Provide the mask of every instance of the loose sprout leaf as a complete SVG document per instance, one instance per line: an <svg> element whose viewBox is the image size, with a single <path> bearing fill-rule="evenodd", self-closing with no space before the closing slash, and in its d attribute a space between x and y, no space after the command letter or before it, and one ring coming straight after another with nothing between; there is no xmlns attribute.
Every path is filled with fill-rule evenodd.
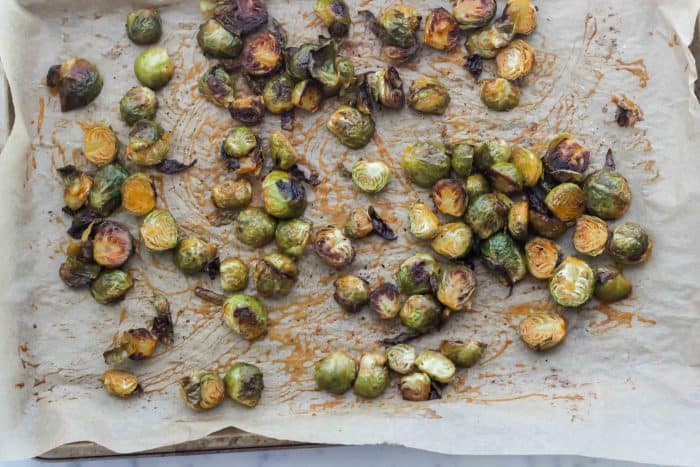
<svg viewBox="0 0 700 467"><path fill-rule="evenodd" d="M372 221L374 232L383 238L387 240L393 241L398 238L393 230L379 215L374 208L370 206L368 209L368 212Z"/></svg>
<svg viewBox="0 0 700 467"><path fill-rule="evenodd" d="M181 162L176 160L170 159L165 159L154 167L157 171L166 174L176 174L187 170L192 167L197 163L197 159L194 159L191 163L187 164Z"/></svg>
<svg viewBox="0 0 700 467"><path fill-rule="evenodd" d="M414 340L423 335L424 334L414 331L407 331L399 334L393 337L386 338L380 341L384 344L389 346L399 344L406 343Z"/></svg>
<svg viewBox="0 0 700 467"><path fill-rule="evenodd" d="M198 286L195 290L195 295L205 301L218 305L222 305L226 300L226 296L207 289Z"/></svg>
<svg viewBox="0 0 700 467"><path fill-rule="evenodd" d="M73 215L73 219L71 225L67 231L70 236L75 239L80 239L84 231L94 222L100 219L101 217L98 213L86 208L79 211Z"/></svg>
<svg viewBox="0 0 700 467"><path fill-rule="evenodd" d="M380 39L380 29L378 21L375 15L371 11L367 10L361 10L357 12L367 23L369 30L376 36Z"/></svg>
<svg viewBox="0 0 700 467"><path fill-rule="evenodd" d="M219 275L220 267L220 259L221 258L217 257L207 263L204 267L204 272L209 276L210 280L214 280Z"/></svg>
<svg viewBox="0 0 700 467"><path fill-rule="evenodd" d="M157 337L158 341L166 345L171 345L174 340L174 332L172 318L169 307L169 303L166 298L162 296L158 296L156 299L155 306L157 313L156 317L153 320L151 328L151 333Z"/></svg>
<svg viewBox="0 0 700 467"><path fill-rule="evenodd" d="M477 79L479 78L483 71L483 59L479 55L473 54L471 55L465 56L465 67L474 78Z"/></svg>
<svg viewBox="0 0 700 467"><path fill-rule="evenodd" d="M295 164L290 167L289 171L292 176L312 186L318 186L321 182L319 175L315 172L311 172L307 175L302 167L297 164Z"/></svg>
<svg viewBox="0 0 700 467"><path fill-rule="evenodd" d="M434 400L441 399L442 397L442 392L444 388L446 385L440 383L435 381L431 381L431 389L430 393L429 400Z"/></svg>

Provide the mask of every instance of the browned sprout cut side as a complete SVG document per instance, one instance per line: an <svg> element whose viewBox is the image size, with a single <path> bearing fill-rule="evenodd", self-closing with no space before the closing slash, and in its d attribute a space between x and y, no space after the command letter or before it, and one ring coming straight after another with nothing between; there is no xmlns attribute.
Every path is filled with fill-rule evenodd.
<svg viewBox="0 0 700 467"><path fill-rule="evenodd" d="M480 95L483 103L490 109L498 111L507 111L516 107L520 101L520 90L517 85L503 78L499 77L494 79L483 81Z"/></svg>
<svg viewBox="0 0 700 467"><path fill-rule="evenodd" d="M523 78L528 75L531 71L535 62L535 57L534 50L528 43L521 39L516 39L498 53L496 58L497 68L497 73L499 77L509 80L515 80Z"/></svg>
<svg viewBox="0 0 700 467"><path fill-rule="evenodd" d="M435 207L442 213L455 217L459 217L463 216L467 205L467 194L463 183L457 180L451 179L444 179L437 182L432 189L432 197Z"/></svg>
<svg viewBox="0 0 700 467"><path fill-rule="evenodd" d="M508 23L513 24L514 28L514 33L519 34L528 35L535 31L537 23L537 9L530 0L508 0L504 9L501 21Z"/></svg>
<svg viewBox="0 0 700 467"><path fill-rule="evenodd" d="M573 234L572 240L574 247L579 253L591 256L599 256L604 252L607 244L609 235L607 223L598 217L586 215L583 215L577 219L575 230Z"/></svg>
<svg viewBox="0 0 700 467"><path fill-rule="evenodd" d="M345 267L351 264L354 260L356 255L356 251L350 239L338 228L334 226L327 226L317 231L313 242L313 249L323 261L328 265L337 269Z"/></svg>
<svg viewBox="0 0 700 467"><path fill-rule="evenodd" d="M453 311L464 311L468 310L471 304L471 300L476 290L477 282L475 273L467 267L462 265L450 265L441 271L437 286L436 296L439 301Z"/></svg>
<svg viewBox="0 0 700 467"><path fill-rule="evenodd" d="M369 294L369 308L381 319L389 320L397 317L401 309L402 304L400 294L396 286L390 283L383 283Z"/></svg>
<svg viewBox="0 0 700 467"><path fill-rule="evenodd" d="M255 77L264 76L268 76L275 72L282 64L282 47L276 35L269 31L264 31L248 39L243 49L241 56L241 65L244 71L249 75Z"/></svg>
<svg viewBox="0 0 700 467"><path fill-rule="evenodd" d="M132 373L125 371L113 369L109 369L103 373L101 380L103 387L107 393L113 396L123 398L127 398L141 391L141 388L137 376Z"/></svg>
<svg viewBox="0 0 700 467"><path fill-rule="evenodd" d="M554 347L560 344L566 336L567 326L566 320L559 313L545 312L538 312L530 315L523 320L519 326L519 333L522 340L528 348L534 351L543 351Z"/></svg>
<svg viewBox="0 0 700 467"><path fill-rule="evenodd" d="M454 0L452 13L457 21L463 29L472 29L486 26L494 17L496 13L497 5L495 0Z"/></svg>
<svg viewBox="0 0 700 467"><path fill-rule="evenodd" d="M548 279L552 277L562 258L562 253L558 244L552 240L541 237L533 237L526 243L524 248L528 271L534 277L541 280Z"/></svg>
<svg viewBox="0 0 700 467"><path fill-rule="evenodd" d="M59 65L55 65L50 68L46 78L46 82L49 87L57 89L60 99L61 112L65 112L86 106L96 98L101 92L103 85L103 80L95 65L87 60L80 58L72 58Z"/></svg>
<svg viewBox="0 0 700 467"><path fill-rule="evenodd" d="M223 400L225 396L224 382L216 372L210 371L193 371L190 376L183 378L180 383L181 394L187 405L190 409L199 411L212 409L219 405Z"/></svg>
<svg viewBox="0 0 700 467"><path fill-rule="evenodd" d="M568 133L563 133L556 136L549 144L543 159L545 170L556 180L560 182L573 182L577 183L582 181L584 177L584 173L587 169L589 165L590 153Z"/></svg>
<svg viewBox="0 0 700 467"><path fill-rule="evenodd" d="M558 219L563 222L569 222L574 221L580 217L585 212L585 199L583 191L577 184L571 183L563 183L554 187L546 196L544 202L551 213Z"/></svg>
<svg viewBox="0 0 700 467"><path fill-rule="evenodd" d="M432 9L426 17L423 34L423 42L430 47L439 50L450 50L457 46L459 38L459 24L455 18L443 7Z"/></svg>
<svg viewBox="0 0 700 467"><path fill-rule="evenodd" d="M595 275L592 269L586 262L574 257L567 257L559 266L550 280L550 294L557 304L566 307L580 307L589 301L592 297L595 285L596 279Z"/></svg>

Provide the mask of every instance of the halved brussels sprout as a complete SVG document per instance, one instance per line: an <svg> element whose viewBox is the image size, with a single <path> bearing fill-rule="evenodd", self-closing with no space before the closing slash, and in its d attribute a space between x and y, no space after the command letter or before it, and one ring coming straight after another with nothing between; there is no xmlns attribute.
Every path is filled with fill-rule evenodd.
<svg viewBox="0 0 700 467"><path fill-rule="evenodd" d="M327 27L331 37L338 39L348 36L351 23L349 9L344 0L317 0L314 10L317 16L324 24Z"/></svg>
<svg viewBox="0 0 700 467"><path fill-rule="evenodd" d="M467 222L474 232L482 239L486 239L495 233L504 229L506 223L508 212L508 208L504 202L494 193L486 193L475 198L469 204L465 218Z"/></svg>
<svg viewBox="0 0 700 467"><path fill-rule="evenodd" d="M451 160L444 145L440 143L430 142L419 142L414 145L408 147L404 153L402 158L401 165L410 180L418 186L426 188L431 188L435 183L449 175L451 167Z"/></svg>
<svg viewBox="0 0 700 467"><path fill-rule="evenodd" d="M250 207L242 211L238 216L234 224L234 233L237 239L246 245L256 248L263 247L272 241L275 237L275 232L277 225L275 218L266 213L263 209Z"/></svg>
<svg viewBox="0 0 700 467"><path fill-rule="evenodd" d="M346 105L341 105L329 118L326 125L327 129L337 138L340 143L352 149L358 149L362 148L368 144L375 132L375 124L371 116L365 114L353 107Z"/></svg>
<svg viewBox="0 0 700 467"><path fill-rule="evenodd" d="M491 269L497 273L503 275L507 282L512 285L520 281L526 277L528 271L525 256L520 247L515 243L511 237L499 231L481 243L481 255L486 265Z"/></svg>
<svg viewBox="0 0 700 467"><path fill-rule="evenodd" d="M344 235L342 230L334 226L328 226L318 230L315 235L313 246L314 250L323 261L330 266L339 269L349 265L354 261L356 254L355 250L350 239Z"/></svg>
<svg viewBox="0 0 700 467"><path fill-rule="evenodd" d="M404 303L399 314L399 317L403 325L411 329L420 333L426 333L435 328L439 324L441 315L439 305L431 295L411 295Z"/></svg>
<svg viewBox="0 0 700 467"><path fill-rule="evenodd" d="M467 142L457 142L451 146L451 157L452 169L458 176L466 178L471 175L474 156L474 149L472 145Z"/></svg>
<svg viewBox="0 0 700 467"><path fill-rule="evenodd" d="M382 106L393 109L399 109L403 108L405 101L405 96L403 88L403 83L397 69L392 66L390 67L381 69L367 74L366 78L369 91L373 100Z"/></svg>
<svg viewBox="0 0 700 467"><path fill-rule="evenodd" d="M341 58L336 61L336 66L340 79L339 97L344 97L347 93L349 89L355 86L359 83L359 78L355 74L355 68L353 62L347 58Z"/></svg>
<svg viewBox="0 0 700 467"><path fill-rule="evenodd" d="M241 64L244 71L249 75L254 77L263 76L269 76L279 68L282 63L282 47L276 35L269 31L264 31L248 39L243 49L241 59Z"/></svg>
<svg viewBox="0 0 700 467"><path fill-rule="evenodd" d="M408 374L414 371L415 367L415 361L417 354L414 348L407 344L397 344L388 348L385 353L386 353L387 362L390 369L400 374Z"/></svg>
<svg viewBox="0 0 700 467"><path fill-rule="evenodd" d="M496 191L508 194L513 194L521 191L523 187L523 179L522 175L515 165L509 162L497 162L488 169L488 175L490 179L492 188Z"/></svg>
<svg viewBox="0 0 700 467"><path fill-rule="evenodd" d="M437 216L429 207L429 206L421 201L416 201L409 209L408 216L410 233L416 238L420 240L432 240L437 234L439 226L439 220Z"/></svg>
<svg viewBox="0 0 700 467"><path fill-rule="evenodd" d="M245 125L257 125L262 121L266 109L264 99L262 96L255 95L255 96L238 97L233 100L228 109L233 119L234 119Z"/></svg>
<svg viewBox="0 0 700 467"><path fill-rule="evenodd" d="M144 328L131 329L121 334L115 345L103 353L104 361L109 365L115 366L120 364L127 358L134 360L143 360L151 357L154 353L158 342L158 338L148 330Z"/></svg>
<svg viewBox="0 0 700 467"><path fill-rule="evenodd" d="M218 250L216 245L206 242L195 235L184 239L178 244L175 256L175 264L180 270L187 274L193 274L202 272L207 264L215 258ZM172 243L166 246L172 248ZM164 220L168 217L164 215ZM172 235L169 239L172 240Z"/></svg>
<svg viewBox="0 0 700 467"><path fill-rule="evenodd" d="M314 113L320 109L324 100L323 88L320 83L314 80L304 80L295 85L292 92L292 102L296 108L300 108L308 112Z"/></svg>
<svg viewBox="0 0 700 467"><path fill-rule="evenodd" d="M64 186L64 202L71 211L77 211L87 204L94 183L92 178L88 175L82 172L72 165L68 165L57 170L61 178L62 183Z"/></svg>
<svg viewBox="0 0 700 467"><path fill-rule="evenodd" d="M129 39L133 42L139 45L148 45L158 42L162 34L162 21L156 9L148 8L134 10L128 13L126 20L126 29Z"/></svg>
<svg viewBox="0 0 700 467"><path fill-rule="evenodd" d="M510 24L505 24L498 22L494 22L491 26L485 27L470 34L467 38L465 45L469 56L475 55L485 59L491 59L496 57L498 50L508 45L512 39L514 34L514 26Z"/></svg>
<svg viewBox="0 0 700 467"><path fill-rule="evenodd" d="M359 239L364 238L371 234L374 229L371 217L366 209L362 208L355 208L350 214L344 226L343 231L350 239Z"/></svg>
<svg viewBox="0 0 700 467"><path fill-rule="evenodd" d="M152 166L161 163L165 158L170 148L170 133L165 131L158 123L150 120L139 120L132 128L129 134L129 139L126 154L127 159L137 165L142 166Z"/></svg>
<svg viewBox="0 0 700 467"><path fill-rule="evenodd" d="M413 295L427 293L432 290L431 281L435 279L439 272L439 264L430 254L424 253L418 253L408 258L400 265L397 276L399 290L406 295Z"/></svg>
<svg viewBox="0 0 700 467"><path fill-rule="evenodd" d="M608 246L608 252L614 259L626 264L640 264L647 260L653 249L653 243L644 228L639 224L632 222L625 222L615 227L612 232Z"/></svg>
<svg viewBox="0 0 700 467"><path fill-rule="evenodd" d="M113 396L123 398L127 398L141 391L141 388L137 376L130 372L114 369L108 369L102 375L101 380L103 387L107 393Z"/></svg>
<svg viewBox="0 0 700 467"><path fill-rule="evenodd" d="M235 362L227 372L224 378L224 383L227 395L236 402L248 407L255 407L259 402L264 387L263 374L261 370L256 366L248 363L240 362Z"/></svg>
<svg viewBox="0 0 700 467"><path fill-rule="evenodd" d="M526 200L522 200L514 203L511 207L508 213L508 219L507 224L508 232L515 240L522 241L526 241L528 234L529 212L529 205Z"/></svg>
<svg viewBox="0 0 700 467"><path fill-rule="evenodd" d="M268 316L264 303L257 298L246 294L235 294L226 299L223 305L223 315L226 325L233 331L246 340L255 340L266 332Z"/></svg>
<svg viewBox="0 0 700 467"><path fill-rule="evenodd" d="M495 17L497 6L495 0L454 0L452 13L457 21L463 29L469 29L478 28L487 25Z"/></svg>
<svg viewBox="0 0 700 467"><path fill-rule="evenodd" d="M621 270L614 266L610 265L598 267L596 273L596 283L594 291L594 295L598 300L609 303L621 300L627 298L631 293L632 289L632 285L624 276Z"/></svg>
<svg viewBox="0 0 700 467"><path fill-rule="evenodd" d="M89 207L105 217L112 213L113 210L121 204L121 189L122 185L129 175L127 171L122 166L117 163L112 163L98 169L94 174L92 189L89 195Z"/></svg>
<svg viewBox="0 0 700 467"><path fill-rule="evenodd" d="M348 391L352 387L357 375L357 362L345 352L333 352L315 364L314 376L318 389L326 391L335 394L342 394Z"/></svg>
<svg viewBox="0 0 700 467"><path fill-rule="evenodd" d="M590 256L598 256L604 252L607 244L609 235L607 223L603 220L597 217L587 215L583 215L576 220L576 227L572 239L573 245L577 252Z"/></svg>
<svg viewBox="0 0 700 467"><path fill-rule="evenodd" d="M416 359L416 367L421 371L425 373L434 381L445 384L449 383L454 378L456 371L455 364L449 359L441 353L430 350L425 350L420 353Z"/></svg>
<svg viewBox="0 0 700 467"><path fill-rule="evenodd" d="M239 258L232 257L221 261L219 268L221 289L227 293L238 292L247 288L249 271L245 263Z"/></svg>
<svg viewBox="0 0 700 467"><path fill-rule="evenodd" d="M378 25L380 29L380 36L383 42L388 45L404 48L416 47L417 43L416 34L420 26L421 18L416 9L409 5L401 4L389 7L382 11L378 19Z"/></svg>
<svg viewBox="0 0 700 467"><path fill-rule="evenodd" d="M214 18L218 21L228 30L238 35L243 36L255 31L268 22L268 12L266 7L265 0L231 0L227 1L219 1L215 7L214 12Z"/></svg>
<svg viewBox="0 0 700 467"><path fill-rule="evenodd" d="M441 342L440 348L440 352L453 362L457 367L464 368L468 368L473 366L480 360L487 345L478 341L473 341L445 340Z"/></svg>
<svg viewBox="0 0 700 467"><path fill-rule="evenodd" d="M427 16L424 27L423 36L423 42L430 47L439 50L450 50L456 47L459 37L459 25L456 19L443 7L432 9Z"/></svg>
<svg viewBox="0 0 700 467"><path fill-rule="evenodd" d="M432 241L431 246L435 252L447 258L452 260L464 257L471 249L473 245L473 237L472 230L465 223L459 222L454 222L441 225L438 230L436 237Z"/></svg>
<svg viewBox="0 0 700 467"><path fill-rule="evenodd" d="M267 213L277 218L286 219L298 217L302 215L306 207L306 197L305 190L302 184L294 177L290 173L278 170L273 170L263 179L262 186L262 196Z"/></svg>
<svg viewBox="0 0 700 467"><path fill-rule="evenodd" d="M181 394L188 407L193 410L208 410L217 406L223 401L225 394L224 383L217 373L210 371L193 371L191 375L186 377L181 380L180 385Z"/></svg>
<svg viewBox="0 0 700 467"><path fill-rule="evenodd" d="M399 292L396 286L390 283L383 283L369 294L369 306L371 310L377 314L380 319L386 320L396 318L400 311L402 305Z"/></svg>
<svg viewBox="0 0 700 467"><path fill-rule="evenodd" d="M298 276L298 270L296 265L292 259L282 254L276 253L272 253L257 262L253 270L253 282L257 291L261 296L270 297L287 295L296 283Z"/></svg>
<svg viewBox="0 0 700 467"><path fill-rule="evenodd" d="M59 269L59 276L67 286L74 288L81 287L88 285L98 277L102 268L93 262L92 253L85 243L71 243L67 248L66 261L62 263Z"/></svg>
<svg viewBox="0 0 700 467"><path fill-rule="evenodd" d="M94 100L101 92L103 85L103 80L96 66L87 60L80 58L72 58L65 61L61 64L52 66L47 73L46 82L49 87L53 88L57 88L60 99L61 112L65 112L79 108L84 107Z"/></svg>
<svg viewBox="0 0 700 467"><path fill-rule="evenodd" d="M166 50L161 48L153 48L142 51L136 58L134 64L134 71L137 78L141 84L155 90L162 88L170 81L174 73L174 66Z"/></svg>
<svg viewBox="0 0 700 467"><path fill-rule="evenodd" d="M567 326L565 318L558 313L546 312L536 312L526 317L519 325L519 333L522 340L528 348L534 351L543 351L554 347L560 344L566 336Z"/></svg>
<svg viewBox="0 0 700 467"><path fill-rule="evenodd" d="M606 167L591 174L586 178L583 186L586 202L586 208L590 213L603 219L612 220L622 217L628 211L632 197L632 193L628 182L625 177L615 170L614 162L612 154L609 150L606 160Z"/></svg>
<svg viewBox="0 0 700 467"><path fill-rule="evenodd" d="M529 272L534 277L541 280L551 278L554 274L562 258L562 253L558 244L550 239L539 237L534 237L525 244L525 255Z"/></svg>
<svg viewBox="0 0 700 467"><path fill-rule="evenodd" d="M437 182L432 189L432 198L435 206L441 213L455 217L460 217L464 215L467 205L467 194L463 183L453 179L444 179Z"/></svg>
<svg viewBox="0 0 700 467"><path fill-rule="evenodd" d="M154 183L150 175L142 172L138 172L129 176L123 183L121 187L121 201L122 207L131 213L137 216L142 216L147 214L155 208L156 202L156 193Z"/></svg>
<svg viewBox="0 0 700 467"><path fill-rule="evenodd" d="M108 268L118 268L127 262L133 252L134 247L133 243L133 239L127 227L120 223L108 220L101 223L94 228L93 247L93 260L99 265Z"/></svg>
<svg viewBox="0 0 700 467"><path fill-rule="evenodd" d="M474 162L478 170L485 172L495 164L497 163L510 162L512 154L512 147L507 141L495 138L484 141L475 140L473 142L475 153L475 157Z"/></svg>
<svg viewBox="0 0 700 467"><path fill-rule="evenodd" d="M546 196L544 202L552 214L563 222L571 222L582 216L585 210L585 200L584 193L578 185L567 182L555 186Z"/></svg>
<svg viewBox="0 0 700 467"><path fill-rule="evenodd" d="M133 286L133 278L129 273L118 269L103 270L98 277L91 283L90 290L93 297L98 303L105 305L121 301L127 293Z"/></svg>
<svg viewBox="0 0 700 467"><path fill-rule="evenodd" d="M415 79L411 84L409 88L409 96L408 105L413 109L422 113L441 115L445 112L450 102L450 97L448 89L436 78L427 76L422 76Z"/></svg>
<svg viewBox="0 0 700 467"><path fill-rule="evenodd" d="M116 134L111 127L100 124L94 125L85 125L83 128L83 151L86 159L99 167L106 165L114 161L119 151L120 144Z"/></svg>
<svg viewBox="0 0 700 467"><path fill-rule="evenodd" d="M560 182L573 182L578 183L582 181L584 177L584 173L589 166L590 152L577 142L573 138L569 133L561 133L554 138L549 144L543 159L545 170L556 180Z"/></svg>
<svg viewBox="0 0 700 467"><path fill-rule="evenodd" d="M482 174L478 173L474 173L474 174L467 176L466 187L467 196L470 201L475 199L482 195L490 192L491 188L489 183L487 179Z"/></svg>
<svg viewBox="0 0 700 467"><path fill-rule="evenodd" d="M388 385L389 379L389 371L386 365L388 361L383 354L369 353L362 356L360 360L357 375L353 387L355 394L365 398L375 398L381 395L385 390Z"/></svg>
<svg viewBox="0 0 700 467"><path fill-rule="evenodd" d="M550 280L550 292L555 302L564 307L580 307L589 301L593 294L596 280L595 275L591 267L585 262L575 257L567 257L559 266Z"/></svg>
<svg viewBox="0 0 700 467"><path fill-rule="evenodd" d="M498 111L507 111L513 109L519 104L520 98L520 90L518 86L503 78L498 78L483 81L480 96L483 103L490 109Z"/></svg>
<svg viewBox="0 0 700 467"><path fill-rule="evenodd" d="M514 25L514 33L527 35L533 33L537 24L537 9L530 0L508 0L504 9L501 20Z"/></svg>
<svg viewBox="0 0 700 467"><path fill-rule="evenodd" d="M523 78L529 74L535 62L535 55L534 50L528 43L521 39L516 39L498 53L496 58L497 68L497 75L508 80L515 80Z"/></svg>
<svg viewBox="0 0 700 467"><path fill-rule="evenodd" d="M143 119L151 120L155 117L158 106L157 96L153 90L144 86L137 86L132 88L124 95L120 101L120 114L125 123L130 126Z"/></svg>
<svg viewBox="0 0 700 467"><path fill-rule="evenodd" d="M292 96L294 87L294 83L290 77L282 74L273 77L268 80L263 90L263 99L267 110L273 114L281 114L290 111L294 108L294 104L292 100Z"/></svg>
<svg viewBox="0 0 700 467"><path fill-rule="evenodd" d="M400 65L415 57L419 49L419 44L417 43L413 46L407 48L383 44L381 50L381 56L385 58L388 62Z"/></svg>
<svg viewBox="0 0 700 467"><path fill-rule="evenodd" d="M427 374L420 372L415 372L401 377L399 383L399 389L403 399L410 401L424 401L429 400L432 387L430 378Z"/></svg>
<svg viewBox="0 0 700 467"><path fill-rule="evenodd" d="M290 77L296 81L302 81L307 80L311 77L309 69L311 58L311 53L319 47L318 44L312 43L304 43L297 47L288 49L287 51L288 55L286 62L286 70Z"/></svg>
<svg viewBox="0 0 700 467"><path fill-rule="evenodd" d="M297 163L299 156L295 148L285 134L280 131L275 131L270 136L268 140L270 155L276 166L283 170L287 170Z"/></svg>
<svg viewBox="0 0 700 467"><path fill-rule="evenodd" d="M530 225L539 235L551 239L556 239L565 234L568 228L566 224L552 215L549 211L539 193L535 192L528 192L528 199L530 203L529 219Z"/></svg>
<svg viewBox="0 0 700 467"><path fill-rule="evenodd" d="M370 289L367 281L359 277L351 275L343 275L334 281L333 285L335 290L334 295L335 301L345 310L352 313L359 311L369 300Z"/></svg>
<svg viewBox="0 0 700 467"><path fill-rule="evenodd" d="M234 80L224 68L222 65L217 65L205 71L198 81L198 89L200 94L212 103L222 107L228 107L235 100L235 95Z"/></svg>
<svg viewBox="0 0 700 467"><path fill-rule="evenodd" d="M221 154L230 169L235 171L236 175L244 175L246 174L259 175L263 165L263 160L257 136L250 127L238 126L229 130L222 144Z"/></svg>
<svg viewBox="0 0 700 467"><path fill-rule="evenodd" d="M200 26L197 36L197 41L205 56L214 58L227 59L237 58L240 54L244 44L238 35L228 31L221 23L214 19L209 19Z"/></svg>
<svg viewBox="0 0 700 467"><path fill-rule="evenodd" d="M356 187L361 191L368 193L377 193L381 191L387 186L391 179L391 172L389 168L384 162L378 161L369 161L361 160L354 163L351 170L352 179Z"/></svg>
<svg viewBox="0 0 700 467"><path fill-rule="evenodd" d="M337 94L341 86L341 76L338 68L337 51L336 45L334 41L322 41L320 45L311 50L309 56L309 74L322 85L325 96L331 96Z"/></svg>
<svg viewBox="0 0 700 467"><path fill-rule="evenodd" d="M312 226L309 222L299 219L293 219L279 222L275 231L275 239L277 246L282 253L288 256L295 258L301 257L309 240Z"/></svg>
<svg viewBox="0 0 700 467"><path fill-rule="evenodd" d="M512 162L522 175L524 187L534 187L538 183L542 176L543 170L542 160L531 151L523 147L517 146L512 149Z"/></svg>
<svg viewBox="0 0 700 467"><path fill-rule="evenodd" d="M253 189L251 183L245 179L237 179L233 180L226 180L216 185L212 189L212 199L215 206L221 209L228 209L245 208L250 204L253 194Z"/></svg>
<svg viewBox="0 0 700 467"><path fill-rule="evenodd" d="M467 267L462 265L450 265L441 271L437 285L436 297L440 302L451 310L456 311L465 311L469 309L477 284L475 273Z"/></svg>
<svg viewBox="0 0 700 467"><path fill-rule="evenodd" d="M175 248L178 244L178 226L173 216L169 211L162 209L153 209L144 219L143 223L140 228L140 234L144 244L150 251L159 252L170 250ZM209 262L213 257L204 262Z"/></svg>

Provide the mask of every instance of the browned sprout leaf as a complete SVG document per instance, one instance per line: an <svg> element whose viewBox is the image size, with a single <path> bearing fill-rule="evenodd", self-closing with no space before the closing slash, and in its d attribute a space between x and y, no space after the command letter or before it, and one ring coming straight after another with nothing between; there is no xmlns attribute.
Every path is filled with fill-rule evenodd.
<svg viewBox="0 0 700 467"><path fill-rule="evenodd" d="M643 121L644 119L642 110L624 94L612 96L611 100L617 107L615 115L615 120L620 127L634 127L639 121Z"/></svg>
<svg viewBox="0 0 700 467"><path fill-rule="evenodd" d="M176 160L170 159L165 159L154 167L158 172L166 174L176 174L184 171L192 167L197 163L197 159L194 159L191 163L187 164L181 162Z"/></svg>
<svg viewBox="0 0 700 467"><path fill-rule="evenodd" d="M157 338L159 342L168 345L172 345L174 338L174 332L172 318L170 311L170 305L167 299L161 295L154 296L154 306L156 310L156 316L153 320L151 327L151 333Z"/></svg>

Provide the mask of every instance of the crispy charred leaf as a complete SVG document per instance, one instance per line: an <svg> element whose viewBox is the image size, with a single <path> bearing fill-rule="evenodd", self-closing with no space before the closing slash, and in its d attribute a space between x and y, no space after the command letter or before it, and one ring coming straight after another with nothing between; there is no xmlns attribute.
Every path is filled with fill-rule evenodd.
<svg viewBox="0 0 700 467"><path fill-rule="evenodd" d="M181 162L176 160L170 159L165 159L154 167L158 172L166 174L176 174L184 171L192 167L197 163L197 159L194 159L191 163L187 164Z"/></svg>
<svg viewBox="0 0 700 467"><path fill-rule="evenodd" d="M385 239L392 241L397 239L397 236L393 230L379 215L371 205L368 209L368 213L371 219L373 228L375 233Z"/></svg>
<svg viewBox="0 0 700 467"><path fill-rule="evenodd" d="M156 316L153 320L151 327L151 333L157 337L158 341L166 345L172 345L174 338L174 332L172 318L170 311L170 305L167 299L161 295L154 296L154 306L156 310Z"/></svg>
<svg viewBox="0 0 700 467"><path fill-rule="evenodd" d="M214 280L219 275L220 267L220 257L215 257L214 259L205 264L203 271L209 276L210 280Z"/></svg>
<svg viewBox="0 0 700 467"><path fill-rule="evenodd" d="M613 96L611 100L617 107L615 115L615 120L620 127L633 127L640 121L644 120L642 111L637 105L624 95L619 96Z"/></svg>
<svg viewBox="0 0 700 467"><path fill-rule="evenodd" d="M441 399L442 397L442 392L446 385L438 382L434 381L431 380L431 389L430 393L429 400L434 400Z"/></svg>
<svg viewBox="0 0 700 467"><path fill-rule="evenodd" d="M84 208L73 214L71 225L67 231L70 236L75 239L80 239L84 231L94 222L102 218L97 212L96 212L88 208Z"/></svg>
<svg viewBox="0 0 700 467"><path fill-rule="evenodd" d="M281 117L281 128L288 131L292 131L294 127L295 117L295 111L296 110L292 109L287 111L282 112Z"/></svg>
<svg viewBox="0 0 700 467"><path fill-rule="evenodd" d="M223 305L227 298L226 296L207 289L201 287L197 287L194 292L196 296L207 302L218 305Z"/></svg>
<svg viewBox="0 0 700 467"><path fill-rule="evenodd" d="M234 99L233 103L229 107L229 111L233 119L237 120L245 125L258 125L262 120L265 113L265 106L263 96L248 96Z"/></svg>
<svg viewBox="0 0 700 467"><path fill-rule="evenodd" d="M77 288L86 286L90 284L91 280L90 278L79 275L74 272L71 262L67 261L60 265L59 272L60 277L66 285L72 288Z"/></svg>
<svg viewBox="0 0 700 467"><path fill-rule="evenodd" d="M315 172L311 172L307 175L303 168L297 164L295 164L290 167L289 171L292 176L312 186L318 186L321 182L319 175Z"/></svg>
<svg viewBox="0 0 700 467"><path fill-rule="evenodd" d="M244 72L240 73L244 78L248 86L253 93L259 96L263 94L264 88L267 81L267 77L256 77Z"/></svg>
<svg viewBox="0 0 700 467"><path fill-rule="evenodd" d="M613 154L612 149L609 148L606 154L605 167L610 169L612 170L616 170L616 163L615 163Z"/></svg>
<svg viewBox="0 0 700 467"><path fill-rule="evenodd" d="M272 25L271 28L272 32L275 36L280 44L281 48L286 49L288 42L288 36L286 31L279 22L275 19L271 17L271 21Z"/></svg>
<svg viewBox="0 0 700 467"><path fill-rule="evenodd" d="M549 215L549 211L546 206L544 202L544 196L541 190L533 189L528 189L525 193L528 202L531 208L541 213Z"/></svg>
<svg viewBox="0 0 700 467"><path fill-rule="evenodd" d="M379 110L379 105L372 97L371 89L370 89L368 77L369 73L364 74L359 76L356 94L356 108L365 114L370 115Z"/></svg>
<svg viewBox="0 0 700 467"><path fill-rule="evenodd" d="M379 38L381 38L380 27L377 19L375 15L371 11L367 10L361 10L357 12L366 22L369 29L373 34Z"/></svg>
<svg viewBox="0 0 700 467"><path fill-rule="evenodd" d="M405 331L407 332L402 332L395 336L383 339L381 342L382 343L389 346L406 343L414 340L423 335L423 334L419 333L415 331Z"/></svg>
<svg viewBox="0 0 700 467"><path fill-rule="evenodd" d="M474 54L465 57L465 67L474 78L478 79L482 73L483 69L483 60L481 56Z"/></svg>
<svg viewBox="0 0 700 467"><path fill-rule="evenodd" d="M241 35L246 35L256 30L268 22L268 13L264 0L231 0L227 2L222 2L216 7L213 18L219 22L225 29L234 34Z"/></svg>

